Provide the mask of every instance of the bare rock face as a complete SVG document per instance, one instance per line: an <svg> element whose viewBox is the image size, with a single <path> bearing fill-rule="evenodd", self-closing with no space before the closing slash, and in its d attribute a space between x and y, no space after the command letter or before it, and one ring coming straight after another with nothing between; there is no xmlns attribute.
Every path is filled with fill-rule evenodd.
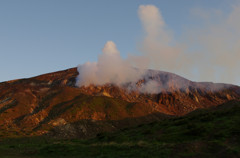
<svg viewBox="0 0 240 158"><path fill-rule="evenodd" d="M23 135L39 135L47 133L53 129L57 129L63 133L72 129L71 135L82 133L82 135L94 135L93 129L98 132L112 130L116 130L117 127L111 123L101 123L105 121L117 121L131 118L132 119L143 117L150 118L145 120L153 120L157 117L146 117L156 113L162 113L168 115L184 115L198 108L207 108L221 104L231 100L240 100L240 87L233 85L226 84L206 83L193 82L171 73L159 71L149 70L145 77L135 84L140 87L148 80L153 80L157 82L160 90L160 92L156 94L141 93L138 89L133 91L128 90L128 84L120 87L115 85L109 84L98 86L93 85L86 87L76 87L75 84L78 73L76 68L66 70L47 74L27 79L21 79L0 83L0 131L2 131L2 136ZM91 122L100 121L101 128L90 126L88 125L97 124ZM81 122L81 120L91 120L83 122L86 124L73 125L76 122ZM135 121L132 125L139 121Z"/></svg>

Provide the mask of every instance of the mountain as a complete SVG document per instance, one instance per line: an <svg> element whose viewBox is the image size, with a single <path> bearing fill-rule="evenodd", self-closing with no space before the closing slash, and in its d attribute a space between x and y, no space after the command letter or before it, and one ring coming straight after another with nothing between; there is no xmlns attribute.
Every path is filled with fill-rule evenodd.
<svg viewBox="0 0 240 158"><path fill-rule="evenodd" d="M93 85L79 88L75 86L78 73L76 68L72 68L66 70L42 75L32 78L9 81L0 83L0 135L9 137L16 136L38 135L55 133L55 135L63 136L67 137L72 136L77 136L82 138L95 136L99 133L107 131L114 131L119 129L144 123L149 123L158 120L174 116L179 116L184 115L196 109L213 107L227 102L231 100L240 100L240 87L234 85L203 82L193 82L174 74L166 72L152 70L148 70L147 74L135 84L140 87L148 80L153 80L157 82L162 92L155 94L142 93L138 90L132 91L128 90L128 84L120 87L115 85L109 84L102 86L97 86Z"/></svg>

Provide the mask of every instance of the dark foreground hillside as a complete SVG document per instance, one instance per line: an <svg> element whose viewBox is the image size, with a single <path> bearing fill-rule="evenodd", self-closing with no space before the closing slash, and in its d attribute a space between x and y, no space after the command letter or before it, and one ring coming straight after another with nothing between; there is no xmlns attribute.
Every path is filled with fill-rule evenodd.
<svg viewBox="0 0 240 158"><path fill-rule="evenodd" d="M216 107L206 110L198 110L181 117L170 118L148 124L139 125L136 127L127 129L123 129L114 133L106 133L100 134L95 138L86 140L74 139L61 140L57 139L51 139L47 137L9 138L5 138L0 141L0 158L10 157L13 158L30 157L32 158L49 157L53 158L68 157L76 158L75 157L129 157L167 157L208 157L229 158L240 157L240 102L236 101L232 101Z"/></svg>

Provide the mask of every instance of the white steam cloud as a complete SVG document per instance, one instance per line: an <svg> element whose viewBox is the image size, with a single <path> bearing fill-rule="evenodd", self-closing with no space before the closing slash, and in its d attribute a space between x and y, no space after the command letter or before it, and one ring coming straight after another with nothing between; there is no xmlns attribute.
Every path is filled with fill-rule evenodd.
<svg viewBox="0 0 240 158"><path fill-rule="evenodd" d="M240 5L234 5L230 13L226 15L219 11L214 10L212 11L207 11L199 9L195 9L191 12L199 16L193 18L198 20L199 26L187 28L189 30L183 33L182 41L177 41L174 39L173 32L170 31L167 26L160 11L153 5L140 5L138 13L145 32L145 36L139 50L149 59L151 68L173 72L184 76L188 78L200 81L209 81L231 83L240 84L240 29Z"/></svg>
<svg viewBox="0 0 240 158"><path fill-rule="evenodd" d="M177 42L174 38L173 33L168 27L159 9L153 5L141 5L139 7L138 14L143 26L145 35L140 47L141 56L130 56L126 59L122 59L118 50L114 42L110 41L107 42L102 50L103 53L98 57L98 61L92 63L88 62L78 66L79 76L78 76L76 85L80 87L83 86L88 86L92 84L96 85L113 84L121 86L127 83L135 83L144 77L147 68L152 68L172 72L183 75L189 78L208 81L235 83L239 84L240 76L240 17L240 5L234 6L231 12L226 16L221 16L220 12L213 13L199 10L195 10L194 13L200 15L203 19L203 27L199 28L189 28L190 31L184 32L184 40ZM140 92L155 93L160 92L158 83L152 80L144 81L144 85L138 89Z"/></svg>
<svg viewBox="0 0 240 158"><path fill-rule="evenodd" d="M122 59L118 50L114 42L110 41L108 41L105 45L102 51L103 52L99 57L97 62L92 63L88 62L82 65L78 66L79 75L77 79L77 86L81 87L82 86L88 86L92 84L97 85L103 85L109 83L121 86L122 85L126 83L136 82L141 78L144 73L144 70L133 68L132 63L131 64L130 59L125 59L127 60Z"/></svg>
<svg viewBox="0 0 240 158"><path fill-rule="evenodd" d="M240 5L238 4L233 6L231 11L227 14L225 14L220 11L207 11L199 9L195 9L193 12L197 15L203 19L199 22L202 24L202 27L193 29L187 33L189 39L187 42L189 48L193 50L195 48L200 48L193 53L197 55L191 59L195 62L191 66L196 68L199 75L198 78L200 80L213 80L218 82L222 82L240 84L240 21L240 17L239 19L240 11Z"/></svg>
<svg viewBox="0 0 240 158"><path fill-rule="evenodd" d="M139 8L138 13L144 29L146 35L141 45L140 49L143 54L149 59L151 64L150 66L156 69L156 68L162 70L172 70L179 66L180 64L179 60L181 56L181 51L180 47L174 46L174 43L173 38L170 31L168 30L164 20L158 8L153 5L141 5Z"/></svg>

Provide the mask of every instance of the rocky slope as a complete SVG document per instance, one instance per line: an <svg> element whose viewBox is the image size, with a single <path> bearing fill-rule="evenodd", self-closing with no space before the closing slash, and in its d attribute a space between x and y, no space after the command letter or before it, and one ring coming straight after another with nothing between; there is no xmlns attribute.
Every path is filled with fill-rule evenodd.
<svg viewBox="0 0 240 158"><path fill-rule="evenodd" d="M208 83L203 83L193 82L171 73L151 70L149 70L147 75L136 84L140 87L147 80L156 80L162 92L155 94L144 94L137 91L129 91L127 88L128 85L121 87L109 84L102 86L76 87L75 84L78 73L76 68L66 70L47 74L27 79L22 79L0 83L0 131L2 136L31 135L38 135L46 133L53 129L61 127L67 128L66 131L70 131L75 122L83 121L84 123L79 127L78 131L87 135L93 126L96 128L91 136L100 132L116 130L117 129L127 127L126 123L122 123L123 125L118 126L120 120L135 118L130 125L136 125L145 122L150 122L162 118L162 114L171 115L183 115L199 108L205 108L219 105L230 100L240 100L240 87L232 85ZM106 121L115 121L113 124ZM99 121L105 122L99 124Z"/></svg>

